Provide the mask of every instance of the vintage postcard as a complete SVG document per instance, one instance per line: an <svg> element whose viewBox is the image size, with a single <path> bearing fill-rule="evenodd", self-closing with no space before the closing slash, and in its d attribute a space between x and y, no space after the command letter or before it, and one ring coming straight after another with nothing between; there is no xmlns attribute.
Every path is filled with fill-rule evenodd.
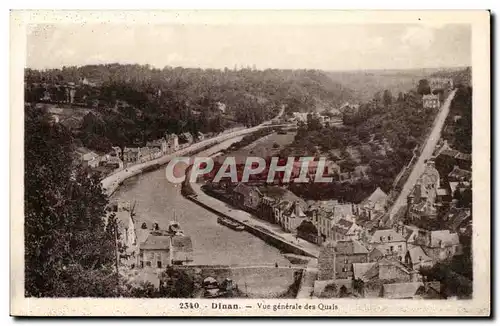
<svg viewBox="0 0 500 326"><path fill-rule="evenodd" d="M490 12L483 11L11 11L11 31L11 316L490 316Z"/></svg>

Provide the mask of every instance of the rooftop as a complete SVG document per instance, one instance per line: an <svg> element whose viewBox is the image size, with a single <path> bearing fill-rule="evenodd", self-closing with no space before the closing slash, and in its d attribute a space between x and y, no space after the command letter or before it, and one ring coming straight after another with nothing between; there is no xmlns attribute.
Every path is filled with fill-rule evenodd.
<svg viewBox="0 0 500 326"><path fill-rule="evenodd" d="M346 241L337 241L336 245L335 250L337 253L346 255L357 254L368 254L368 251L366 247L358 241L356 240L350 240Z"/></svg>
<svg viewBox="0 0 500 326"><path fill-rule="evenodd" d="M372 236L370 240L370 243L376 243L395 242L404 242L405 240L401 234L397 232L393 229L387 229L383 230L376 230Z"/></svg>

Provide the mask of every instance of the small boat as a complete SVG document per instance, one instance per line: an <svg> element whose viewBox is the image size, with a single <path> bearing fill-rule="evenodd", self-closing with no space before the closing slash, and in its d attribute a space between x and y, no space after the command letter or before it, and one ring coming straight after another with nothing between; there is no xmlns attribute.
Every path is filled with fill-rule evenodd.
<svg viewBox="0 0 500 326"><path fill-rule="evenodd" d="M245 230L245 227L239 223L222 217L218 217L217 221L218 223L226 226L236 231L241 231Z"/></svg>

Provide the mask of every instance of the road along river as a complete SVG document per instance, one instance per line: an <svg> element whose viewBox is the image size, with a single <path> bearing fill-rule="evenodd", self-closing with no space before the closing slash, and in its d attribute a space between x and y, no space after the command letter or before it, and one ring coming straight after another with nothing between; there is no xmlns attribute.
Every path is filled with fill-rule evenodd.
<svg viewBox="0 0 500 326"><path fill-rule="evenodd" d="M281 266L288 266L289 262L277 249L269 245L262 240L244 231L238 232L217 223L217 216L183 197L180 192L181 184L174 184L168 181L165 176L165 166L155 171L140 174L124 181L112 196L112 199L124 200L132 202L136 201L136 219L140 222L144 221L150 223L157 222L161 228L166 228L169 222L174 219L174 214L186 234L192 236L194 264L225 264L248 265L271 264L277 263ZM233 143L241 140L242 136L230 139L197 154L196 156L210 156L228 147Z"/></svg>

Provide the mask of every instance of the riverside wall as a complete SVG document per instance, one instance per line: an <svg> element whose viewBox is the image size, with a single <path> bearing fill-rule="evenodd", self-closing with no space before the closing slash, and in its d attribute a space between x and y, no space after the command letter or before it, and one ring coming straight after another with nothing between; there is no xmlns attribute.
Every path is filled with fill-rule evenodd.
<svg viewBox="0 0 500 326"><path fill-rule="evenodd" d="M238 223L244 225L246 231L263 240L267 243L284 252L299 255L317 258L315 254L309 252L303 248L297 246L277 236L267 232L250 224L240 221L231 217L231 216L219 211L197 199L195 196L187 196L187 198L200 206L217 215Z"/></svg>

